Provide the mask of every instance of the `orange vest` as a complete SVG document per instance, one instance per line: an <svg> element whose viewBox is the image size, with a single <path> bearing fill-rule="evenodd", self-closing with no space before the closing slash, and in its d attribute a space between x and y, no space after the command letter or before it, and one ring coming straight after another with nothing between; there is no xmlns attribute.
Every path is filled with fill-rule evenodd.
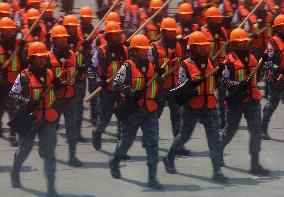
<svg viewBox="0 0 284 197"><path fill-rule="evenodd" d="M274 41L278 47L280 51L281 55L280 60L281 60L279 65L281 70L284 70L284 43L279 37L275 36L274 36L270 39L274 40ZM280 80L284 81L284 77L283 74ZM280 75L279 73L278 77Z"/></svg>
<svg viewBox="0 0 284 197"><path fill-rule="evenodd" d="M227 31L222 26L222 32L225 37L225 38L220 37L216 39L207 28L202 28L201 31L207 36L208 40L209 43L210 41L210 53L209 57L210 57L212 61L212 59L222 46L225 45L226 41L228 38ZM224 58L226 55L226 47L225 47L220 54L215 60L212 64L215 68L220 62L223 62Z"/></svg>
<svg viewBox="0 0 284 197"><path fill-rule="evenodd" d="M103 74L103 69L106 69L101 67L103 66L107 66L107 75L103 77L111 78L114 74L115 76L119 70L121 66L124 62L125 60L121 59L123 58L121 56L120 60L112 60L109 62L106 63L109 65L99 65L98 69L98 73L101 77ZM106 56L106 46L108 45L104 45L99 47L102 52L102 53L104 57L105 61L109 58L111 59L111 54L107 54L110 56ZM108 83L107 90L108 90L113 92L114 90L112 86L113 85L112 83ZM127 47L123 46L124 51L126 59L128 59L128 51Z"/></svg>
<svg viewBox="0 0 284 197"><path fill-rule="evenodd" d="M242 62L234 53L231 53L226 56L226 60L234 64L235 75L234 76L234 80L240 82L245 80L248 79L249 75L248 73L247 75L247 68ZM251 81L250 85L248 87L249 97L245 98L243 101L244 103L248 101L250 97L253 100L261 100L262 97L260 92L257 87L257 74L255 73L252 78ZM249 58L249 63L248 67L251 74L253 72L258 62L257 62L256 58L252 55L250 55Z"/></svg>
<svg viewBox="0 0 284 197"><path fill-rule="evenodd" d="M216 99L214 95L216 88L216 82L215 77L216 76L212 75L211 76L201 83L197 88L198 95L193 97L189 99L188 103L189 107L193 108L194 109L206 108L211 109L216 108L217 103ZM185 64L188 72L192 81L200 79L210 72L214 69L212 64L210 60L208 58L208 63L206 67L204 75L203 76L202 72L194 62L192 62L188 59L187 59L183 61Z"/></svg>
<svg viewBox="0 0 284 197"><path fill-rule="evenodd" d="M271 13L269 12L267 12L265 19L265 26L267 29L256 38L252 40L252 44L251 42L253 48L257 48L258 49L264 47L272 36L272 27L273 17ZM260 23L257 22L257 20L256 16L252 16L250 19L250 21L252 28L251 32L254 34L258 34L261 30Z"/></svg>
<svg viewBox="0 0 284 197"><path fill-rule="evenodd" d="M20 58L19 55L15 55L13 59L6 69L7 75L7 81L11 84L15 83L14 82L21 70L20 62ZM4 65L7 60L4 50L4 49L1 45L0 48L0 63ZM17 47L17 43L15 47L16 49Z"/></svg>
<svg viewBox="0 0 284 197"><path fill-rule="evenodd" d="M148 80L149 80L153 77L155 73L154 69L154 65L150 63L148 69L147 74L145 75L139 70L133 61L129 60L128 61L129 65L130 63L131 69L131 78L132 76L131 85L132 89L136 91L141 90L143 91ZM147 110L151 112L156 111L158 107L157 106L157 102L155 101L157 94L159 86L156 80L154 80L150 86L146 88L146 93L144 97L138 100L138 104L141 108L146 107Z"/></svg>
<svg viewBox="0 0 284 197"><path fill-rule="evenodd" d="M234 14L234 10L232 6L230 1L229 0L225 0L223 1L225 10L225 16L231 16L231 18Z"/></svg>
<svg viewBox="0 0 284 197"><path fill-rule="evenodd" d="M157 41L160 35L159 28L154 23L150 22L146 25L146 35L150 42L154 42Z"/></svg>
<svg viewBox="0 0 284 197"><path fill-rule="evenodd" d="M71 76L73 76L76 72L76 58L74 52L71 50L69 50L70 54L70 57L67 59L61 64L56 58L52 52L49 52L49 56L52 68L51 66L53 73L57 78L59 76L61 72L65 72L61 77L62 82L64 81ZM65 85L64 89L60 95L57 97L62 98L69 98L73 97L75 93L74 90L74 86L76 79L77 78L73 78L69 83Z"/></svg>
<svg viewBox="0 0 284 197"><path fill-rule="evenodd" d="M41 120L45 120L49 122L54 122L57 120L58 116L57 112L54 110L53 106L56 100L55 92L52 88L47 95L40 102L38 106L35 111L36 117L35 123L37 123L41 121ZM42 95L44 91L44 87L42 85L32 73L27 70L29 69L24 69L23 71L27 76L29 81L30 89L30 96L31 100L35 101L40 99L41 93ZM52 71L49 69L47 69L46 79L45 83L47 87L51 87L52 81L54 77Z"/></svg>
<svg viewBox="0 0 284 197"><path fill-rule="evenodd" d="M178 84L179 66L172 74L168 76L163 79L163 89L168 90L172 88L177 86ZM159 57L159 66L161 66L169 59L168 56L168 52L172 49L168 49L168 51L158 42L153 42L152 45L154 45L156 47ZM178 64L180 66L181 61L182 57L182 52L180 44L177 42L175 50L175 57L177 57L177 60L166 65L165 69L165 73L166 73L173 67Z"/></svg>
<svg viewBox="0 0 284 197"><path fill-rule="evenodd" d="M31 35L33 34L29 34L29 35L26 40L26 48L28 48L28 47L32 42L39 41L45 43L46 39L46 28L44 24L40 23L39 26L40 24L41 29L40 33L38 37L36 36ZM23 36L27 33L29 29L27 28L23 28L21 31L21 32Z"/></svg>

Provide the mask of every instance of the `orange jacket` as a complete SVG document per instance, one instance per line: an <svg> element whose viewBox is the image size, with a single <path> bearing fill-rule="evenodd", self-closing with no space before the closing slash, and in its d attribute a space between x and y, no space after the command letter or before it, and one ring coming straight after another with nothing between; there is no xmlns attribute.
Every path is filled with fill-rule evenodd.
<svg viewBox="0 0 284 197"><path fill-rule="evenodd" d="M281 54L280 57L281 55L280 60L281 60L279 65L281 70L284 70L284 43L279 37L275 36L274 35L271 39L275 42L279 49ZM282 74L282 78L281 76L280 80L284 81L284 77ZM280 75L279 73L278 76Z"/></svg>

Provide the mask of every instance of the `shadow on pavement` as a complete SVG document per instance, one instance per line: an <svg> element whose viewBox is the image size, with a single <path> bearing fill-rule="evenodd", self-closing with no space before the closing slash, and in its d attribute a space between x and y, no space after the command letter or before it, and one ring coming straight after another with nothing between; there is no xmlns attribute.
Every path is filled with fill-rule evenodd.
<svg viewBox="0 0 284 197"><path fill-rule="evenodd" d="M32 166L22 166L21 171L21 172L26 173L36 171L38 170L36 168L32 168ZM0 173L6 173L11 171L12 170L12 166L0 166Z"/></svg>
<svg viewBox="0 0 284 197"><path fill-rule="evenodd" d="M145 189L141 190L144 192L167 192L184 191L189 191L193 192L202 190L201 189L199 186L195 185L180 185L170 184L166 184L160 183L164 185L164 190L161 191L155 190L152 189L147 187L147 183L138 181L137 180L133 180L126 178L123 177L120 179L131 184L137 185Z"/></svg>
<svg viewBox="0 0 284 197"><path fill-rule="evenodd" d="M34 195L40 197L46 197L46 193L45 193L41 191L36 190L29 188L24 188L24 187L20 189L26 192ZM59 193L59 196L62 197L96 197L93 195L86 195L88 194L81 195L65 194L63 194Z"/></svg>
<svg viewBox="0 0 284 197"><path fill-rule="evenodd" d="M108 162L83 162L83 166L79 168L85 169L94 168L108 168ZM68 166L69 166L67 161L57 159L57 163L62 164Z"/></svg>

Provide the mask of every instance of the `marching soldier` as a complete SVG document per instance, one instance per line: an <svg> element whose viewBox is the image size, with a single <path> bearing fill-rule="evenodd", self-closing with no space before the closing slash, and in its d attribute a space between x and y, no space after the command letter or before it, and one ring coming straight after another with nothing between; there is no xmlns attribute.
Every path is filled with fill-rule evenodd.
<svg viewBox="0 0 284 197"><path fill-rule="evenodd" d="M223 174L220 167L221 156L221 152L218 121L217 104L214 94L216 87L216 81L217 79L213 74L206 78L205 75L213 71L214 67L209 58L208 50L209 43L205 34L199 31L194 31L189 37L188 43L189 47L189 59L183 60L181 68L179 72L179 84L185 83L188 80L193 83L200 84L196 88L197 93L190 98L188 100L182 107L181 118L181 129L179 134L175 138L168 154L164 159L165 168L168 173L175 174L176 172L174 161L178 150L188 141L192 134L196 123L201 119L205 129L209 150L214 172L213 179L218 182L227 182L227 178Z"/></svg>
<svg viewBox="0 0 284 197"><path fill-rule="evenodd" d="M112 86L112 82L108 83L107 84L106 80L116 74L120 68L124 61L128 59L128 52L127 47L121 44L121 40L122 30L118 22L111 21L106 24L105 29L105 38L108 43L100 47L94 55L92 67L96 77L97 85L103 88L103 89L99 96L99 121L96 130L93 131L93 145L96 150L101 150L101 136L105 129L109 123L112 116L114 107L116 102L117 96Z"/></svg>
<svg viewBox="0 0 284 197"><path fill-rule="evenodd" d="M1 101L0 108L0 114L1 119L5 111L7 111L10 119L14 119L17 108L17 105L14 104L8 96L11 88L18 74L20 73L23 62L19 54L15 55L13 59L6 69L2 67L10 57L12 53L18 46L18 42L15 38L16 32L16 24L11 18L5 17L0 20L1 39L0 42L0 75L1 73L0 80L0 86L1 96L0 103ZM17 146L16 134L14 130L10 130L10 137L9 139L12 146ZM0 133L0 137L4 136L3 135L2 127L1 128ZM2 126L2 122L1 125Z"/></svg>
<svg viewBox="0 0 284 197"><path fill-rule="evenodd" d="M227 108L227 125L224 132L224 136L222 142L222 150L229 144L238 129L243 113L247 121L248 129L251 135L250 136L249 152L251 156L251 166L250 173L256 175L269 175L270 171L263 168L259 163L259 153L261 149L261 108L260 101L262 97L260 92L257 87L257 82L261 77L260 72L255 73L256 66L258 63L255 57L249 53L249 39L246 31L240 28L237 28L232 31L230 35L230 40L232 52L231 52L226 56L224 61L225 67L221 81L229 92L229 94L233 94L233 92L237 87L242 90L231 96L235 96L244 95L238 99L241 101L239 106L235 105L239 100L234 100L228 103ZM224 162L222 159L221 165L224 166Z"/></svg>
<svg viewBox="0 0 284 197"><path fill-rule="evenodd" d="M76 156L76 149L78 138L77 111L78 113L78 98L75 93L76 82L76 78L74 78L64 85L64 87L58 96L57 103L56 101L55 107L59 115L63 114L65 121L65 125L67 140L69 147L69 158L68 165L75 167L81 167L82 163ZM73 51L68 49L68 37L70 36L67 32L66 28L60 25L57 25L52 28L50 32L52 41L52 46L51 50L49 54L50 62L50 67L56 77L60 77L63 82L72 76L76 75L76 71L77 69L80 77L81 74L80 67L77 68L76 57Z"/></svg>
<svg viewBox="0 0 284 197"><path fill-rule="evenodd" d="M226 29L222 26L222 22L223 18L219 9L214 7L210 7L212 8L207 9L205 13L205 17L207 22L207 27L202 28L201 31L207 36L208 40L210 43L210 57L212 61L213 66L215 67L221 62L222 62L226 54L226 47L224 47L225 44L228 38ZM226 124L225 117L225 109L224 102L225 92L223 87L222 86L218 86L217 93L218 91L218 108L219 120L220 128L224 128ZM214 55L223 47L222 51L214 61L213 59Z"/></svg>
<svg viewBox="0 0 284 197"><path fill-rule="evenodd" d="M54 108L55 96L54 89L51 89L45 97L42 97L43 93L52 83L59 84L57 79L54 76L51 70L46 68L46 59L48 56L48 52L44 44L40 42L34 42L29 46L28 51L29 64L28 68L23 70L18 76L10 92L10 97L20 105L22 109L26 109L28 111L22 110L18 112L26 112L34 110L35 118L34 122L26 123L19 133L19 150L15 153L13 167L11 173L11 183L14 188L21 188L20 175L20 169L32 150L36 134L39 138L39 148L44 160L44 169L47 180L47 197L58 197L57 193L55 189L55 182L56 160L55 156L56 138L56 123L58 115Z"/></svg>
<svg viewBox="0 0 284 197"><path fill-rule="evenodd" d="M152 43L152 52L153 60L152 60L157 68L160 68L168 59L171 60L169 64L168 63L164 70L166 73L175 66L177 66L174 72L168 76L164 78L160 89L158 114L160 118L167 102L170 110L170 116L173 136L177 136L180 130L180 108L179 106L171 95L167 92L172 88L176 86L178 81L178 71L182 56L182 50L180 44L177 42L176 37L177 24L174 18L163 18L163 20L161 23L161 40ZM186 156L190 155L190 152L183 147L177 153Z"/></svg>
<svg viewBox="0 0 284 197"><path fill-rule="evenodd" d="M268 97L268 101L263 110L263 118L262 122L263 128L263 139L270 139L270 136L268 134L268 126L272 115L276 109L282 96L283 98L284 90L284 58L283 54L284 48L284 15L279 15L275 18L273 28L274 26L274 36L270 40L267 46L268 52L268 58L267 62L271 65L270 68L270 78L268 82L269 88Z"/></svg>
<svg viewBox="0 0 284 197"><path fill-rule="evenodd" d="M139 107L136 112L132 114L122 122L122 132L121 139L116 148L112 159L109 163L112 177L118 179L121 177L119 167L120 159L121 161L123 155L125 155L135 140L138 128L141 127L144 137L144 139L147 156L147 165L149 169L148 182L148 187L159 190L163 189L163 187L158 181L156 177L158 160L158 142L159 130L158 115L157 111L158 107L156 99L159 86L156 80L152 81L151 85L147 86L147 82L155 75L155 69L153 64L148 61L148 50L151 48L147 37L141 34L137 34L131 39L130 46L131 54L133 55L130 59L126 61L119 71L114 80L113 86L116 91L122 94L129 99L133 99Z"/></svg>

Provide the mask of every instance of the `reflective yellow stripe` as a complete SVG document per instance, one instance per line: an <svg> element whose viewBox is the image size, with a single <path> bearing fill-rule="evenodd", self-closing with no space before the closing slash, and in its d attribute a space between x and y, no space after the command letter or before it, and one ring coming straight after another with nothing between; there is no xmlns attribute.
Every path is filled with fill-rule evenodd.
<svg viewBox="0 0 284 197"><path fill-rule="evenodd" d="M258 34L259 32L259 25L260 24L256 23L254 25L255 30L255 34Z"/></svg>
<svg viewBox="0 0 284 197"><path fill-rule="evenodd" d="M71 74L71 76L75 76L76 70L76 68L74 67L72 67L70 72ZM69 84L73 84L75 82L75 78L73 78L70 82Z"/></svg>
<svg viewBox="0 0 284 197"><path fill-rule="evenodd" d="M150 40L156 40L155 32L154 31L150 31Z"/></svg>
<svg viewBox="0 0 284 197"><path fill-rule="evenodd" d="M59 77L59 75L61 71L61 67L56 67L55 70L56 74L55 72L56 77Z"/></svg>
<svg viewBox="0 0 284 197"><path fill-rule="evenodd" d="M267 29L267 36L270 37L272 36L272 28L271 24L268 24L266 25Z"/></svg>
<svg viewBox="0 0 284 197"><path fill-rule="evenodd" d="M225 57L226 55L226 47L224 47L222 51L222 57ZM222 41L222 46L221 47L225 46L226 42L227 41Z"/></svg>
<svg viewBox="0 0 284 197"><path fill-rule="evenodd" d="M168 63L165 68L165 73L168 73L169 70L168 65ZM164 57L163 59L163 63L165 63L167 61L167 57Z"/></svg>
<svg viewBox="0 0 284 197"><path fill-rule="evenodd" d="M179 34L175 37L178 39L182 39L182 35L180 34Z"/></svg>
<svg viewBox="0 0 284 197"><path fill-rule="evenodd" d="M17 56L14 56L12 63L12 71L16 72L17 70L18 72L17 65Z"/></svg>
<svg viewBox="0 0 284 197"><path fill-rule="evenodd" d="M209 77L210 81L210 87L209 85L210 89L209 90L209 94L213 94L214 90L214 77L212 76Z"/></svg>
<svg viewBox="0 0 284 197"><path fill-rule="evenodd" d="M211 42L211 46L210 55L211 59L214 55L215 42L213 42L215 41Z"/></svg>
<svg viewBox="0 0 284 197"><path fill-rule="evenodd" d="M135 90L140 90L141 88L141 78L137 78L136 81L136 85Z"/></svg>
<svg viewBox="0 0 284 197"><path fill-rule="evenodd" d="M155 79L152 83L152 88L151 95L151 99L154 99L156 94L156 84Z"/></svg>
<svg viewBox="0 0 284 197"><path fill-rule="evenodd" d="M234 15L233 12L227 12L228 16L233 16Z"/></svg>
<svg viewBox="0 0 284 197"><path fill-rule="evenodd" d="M4 57L3 55L0 55L0 63L3 64L4 62L3 63L4 59L3 61Z"/></svg>
<svg viewBox="0 0 284 197"><path fill-rule="evenodd" d="M201 93L201 86L200 84L197 88L198 94L199 96ZM194 77L197 79L195 80L198 80L202 78L199 76Z"/></svg>
<svg viewBox="0 0 284 197"><path fill-rule="evenodd" d="M239 69L241 70L238 70L239 82L243 81L244 80L244 76L243 69Z"/></svg>
<svg viewBox="0 0 284 197"><path fill-rule="evenodd" d="M83 61L82 63L83 57L82 53L78 52L80 53L77 55L77 63L80 65L82 65Z"/></svg>
<svg viewBox="0 0 284 197"><path fill-rule="evenodd" d="M117 62L116 61L112 61L113 69L113 75L116 75L117 73L118 65L117 67Z"/></svg>
<svg viewBox="0 0 284 197"><path fill-rule="evenodd" d="M34 91L34 100L39 100L40 96L40 90L37 88L35 88Z"/></svg>
<svg viewBox="0 0 284 197"><path fill-rule="evenodd" d="M51 89L49 95L50 99L49 97L49 101L48 108L50 108L51 107L54 101L55 96L54 89Z"/></svg>

